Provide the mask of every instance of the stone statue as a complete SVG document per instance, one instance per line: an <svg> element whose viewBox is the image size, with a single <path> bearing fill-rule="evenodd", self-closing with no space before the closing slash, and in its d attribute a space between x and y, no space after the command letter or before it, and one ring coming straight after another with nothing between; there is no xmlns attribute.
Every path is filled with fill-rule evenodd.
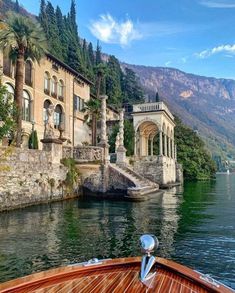
<svg viewBox="0 0 235 293"><path fill-rule="evenodd" d="M53 107L52 103L46 111L47 115L47 119L45 123L45 129L44 138L54 138L54 105Z"/></svg>

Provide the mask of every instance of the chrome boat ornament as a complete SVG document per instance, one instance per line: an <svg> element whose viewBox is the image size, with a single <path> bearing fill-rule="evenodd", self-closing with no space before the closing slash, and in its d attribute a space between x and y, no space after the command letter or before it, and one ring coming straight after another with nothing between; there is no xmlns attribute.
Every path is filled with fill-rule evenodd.
<svg viewBox="0 0 235 293"><path fill-rule="evenodd" d="M140 278L141 282L145 282L149 279L153 277L156 273L152 273L150 272L152 268L155 263L155 257L150 255L153 251L158 248L159 244L159 242L157 238L153 235L147 234L140 236L140 242L141 250L144 255L142 258L141 265Z"/></svg>

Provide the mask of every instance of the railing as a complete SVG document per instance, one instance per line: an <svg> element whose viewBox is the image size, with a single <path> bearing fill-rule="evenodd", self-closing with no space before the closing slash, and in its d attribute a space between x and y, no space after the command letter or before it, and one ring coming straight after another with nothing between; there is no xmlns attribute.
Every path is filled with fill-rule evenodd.
<svg viewBox="0 0 235 293"><path fill-rule="evenodd" d="M83 146L79 147L75 147L73 151L73 156L76 161L81 163L84 162L102 162L104 158L104 151L102 147L88 146Z"/></svg>
<svg viewBox="0 0 235 293"><path fill-rule="evenodd" d="M162 102L157 102L155 103L151 103L139 104L133 105L133 112L147 112L160 111L164 111L169 115L172 120L174 120L174 118L173 116L166 105Z"/></svg>

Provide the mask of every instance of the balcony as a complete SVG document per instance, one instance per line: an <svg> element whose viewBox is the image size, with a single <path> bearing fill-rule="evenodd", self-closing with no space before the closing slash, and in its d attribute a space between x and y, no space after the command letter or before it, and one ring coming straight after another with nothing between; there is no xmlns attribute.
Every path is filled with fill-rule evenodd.
<svg viewBox="0 0 235 293"><path fill-rule="evenodd" d="M45 87L44 92L46 95L49 95L50 93L49 89L46 89Z"/></svg>
<svg viewBox="0 0 235 293"><path fill-rule="evenodd" d="M57 94L54 92L52 92L51 95L53 98L57 99Z"/></svg>
<svg viewBox="0 0 235 293"><path fill-rule="evenodd" d="M166 105L162 102L157 102L153 103L149 103L139 104L133 105L133 113L140 112L150 112L165 111L172 120L174 120L174 116L171 113Z"/></svg>
<svg viewBox="0 0 235 293"><path fill-rule="evenodd" d="M64 97L62 96L58 96L58 99L62 102L64 102Z"/></svg>

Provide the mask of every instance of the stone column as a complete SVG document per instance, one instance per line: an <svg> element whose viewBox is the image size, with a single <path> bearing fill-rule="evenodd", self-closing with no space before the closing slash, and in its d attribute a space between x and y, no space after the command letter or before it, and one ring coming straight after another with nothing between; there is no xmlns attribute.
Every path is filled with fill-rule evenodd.
<svg viewBox="0 0 235 293"><path fill-rule="evenodd" d="M143 155L143 133L140 132L139 135L139 153L140 151L139 156L142 157Z"/></svg>
<svg viewBox="0 0 235 293"><path fill-rule="evenodd" d="M159 136L159 155L162 156L163 154L163 141L162 136L162 132L160 129Z"/></svg>
<svg viewBox="0 0 235 293"><path fill-rule="evenodd" d="M104 162L105 164L109 162L109 145L107 141L107 137L106 120L106 101L108 97L109 96L103 95L101 97L100 95L101 103L101 140L99 144L98 144L99 146L104 148Z"/></svg>
<svg viewBox="0 0 235 293"><path fill-rule="evenodd" d="M172 158L175 159L175 152L174 141L172 138L171 144L172 142L171 148L172 154Z"/></svg>
<svg viewBox="0 0 235 293"><path fill-rule="evenodd" d="M153 156L153 143L154 137L152 137L151 140L151 156Z"/></svg>
<svg viewBox="0 0 235 293"><path fill-rule="evenodd" d="M164 136L164 156L167 156L167 137L165 133Z"/></svg>
<svg viewBox="0 0 235 293"><path fill-rule="evenodd" d="M134 136L134 156L138 155L137 154L137 135L135 131Z"/></svg>
<svg viewBox="0 0 235 293"><path fill-rule="evenodd" d="M175 161L177 161L177 145L175 143Z"/></svg>
<svg viewBox="0 0 235 293"><path fill-rule="evenodd" d="M146 143L146 150L145 155L148 156L149 156L149 137L147 136L145 137Z"/></svg>
<svg viewBox="0 0 235 293"><path fill-rule="evenodd" d="M126 150L124 146L124 110L123 108L120 112L119 132L119 145L117 149L117 164L121 165L126 164Z"/></svg>
<svg viewBox="0 0 235 293"><path fill-rule="evenodd" d="M119 146L120 142L120 136L118 131L116 138L115 145L115 153L117 153L117 150Z"/></svg>
<svg viewBox="0 0 235 293"><path fill-rule="evenodd" d="M169 136L168 138L168 156L170 159L171 155L171 140Z"/></svg>

